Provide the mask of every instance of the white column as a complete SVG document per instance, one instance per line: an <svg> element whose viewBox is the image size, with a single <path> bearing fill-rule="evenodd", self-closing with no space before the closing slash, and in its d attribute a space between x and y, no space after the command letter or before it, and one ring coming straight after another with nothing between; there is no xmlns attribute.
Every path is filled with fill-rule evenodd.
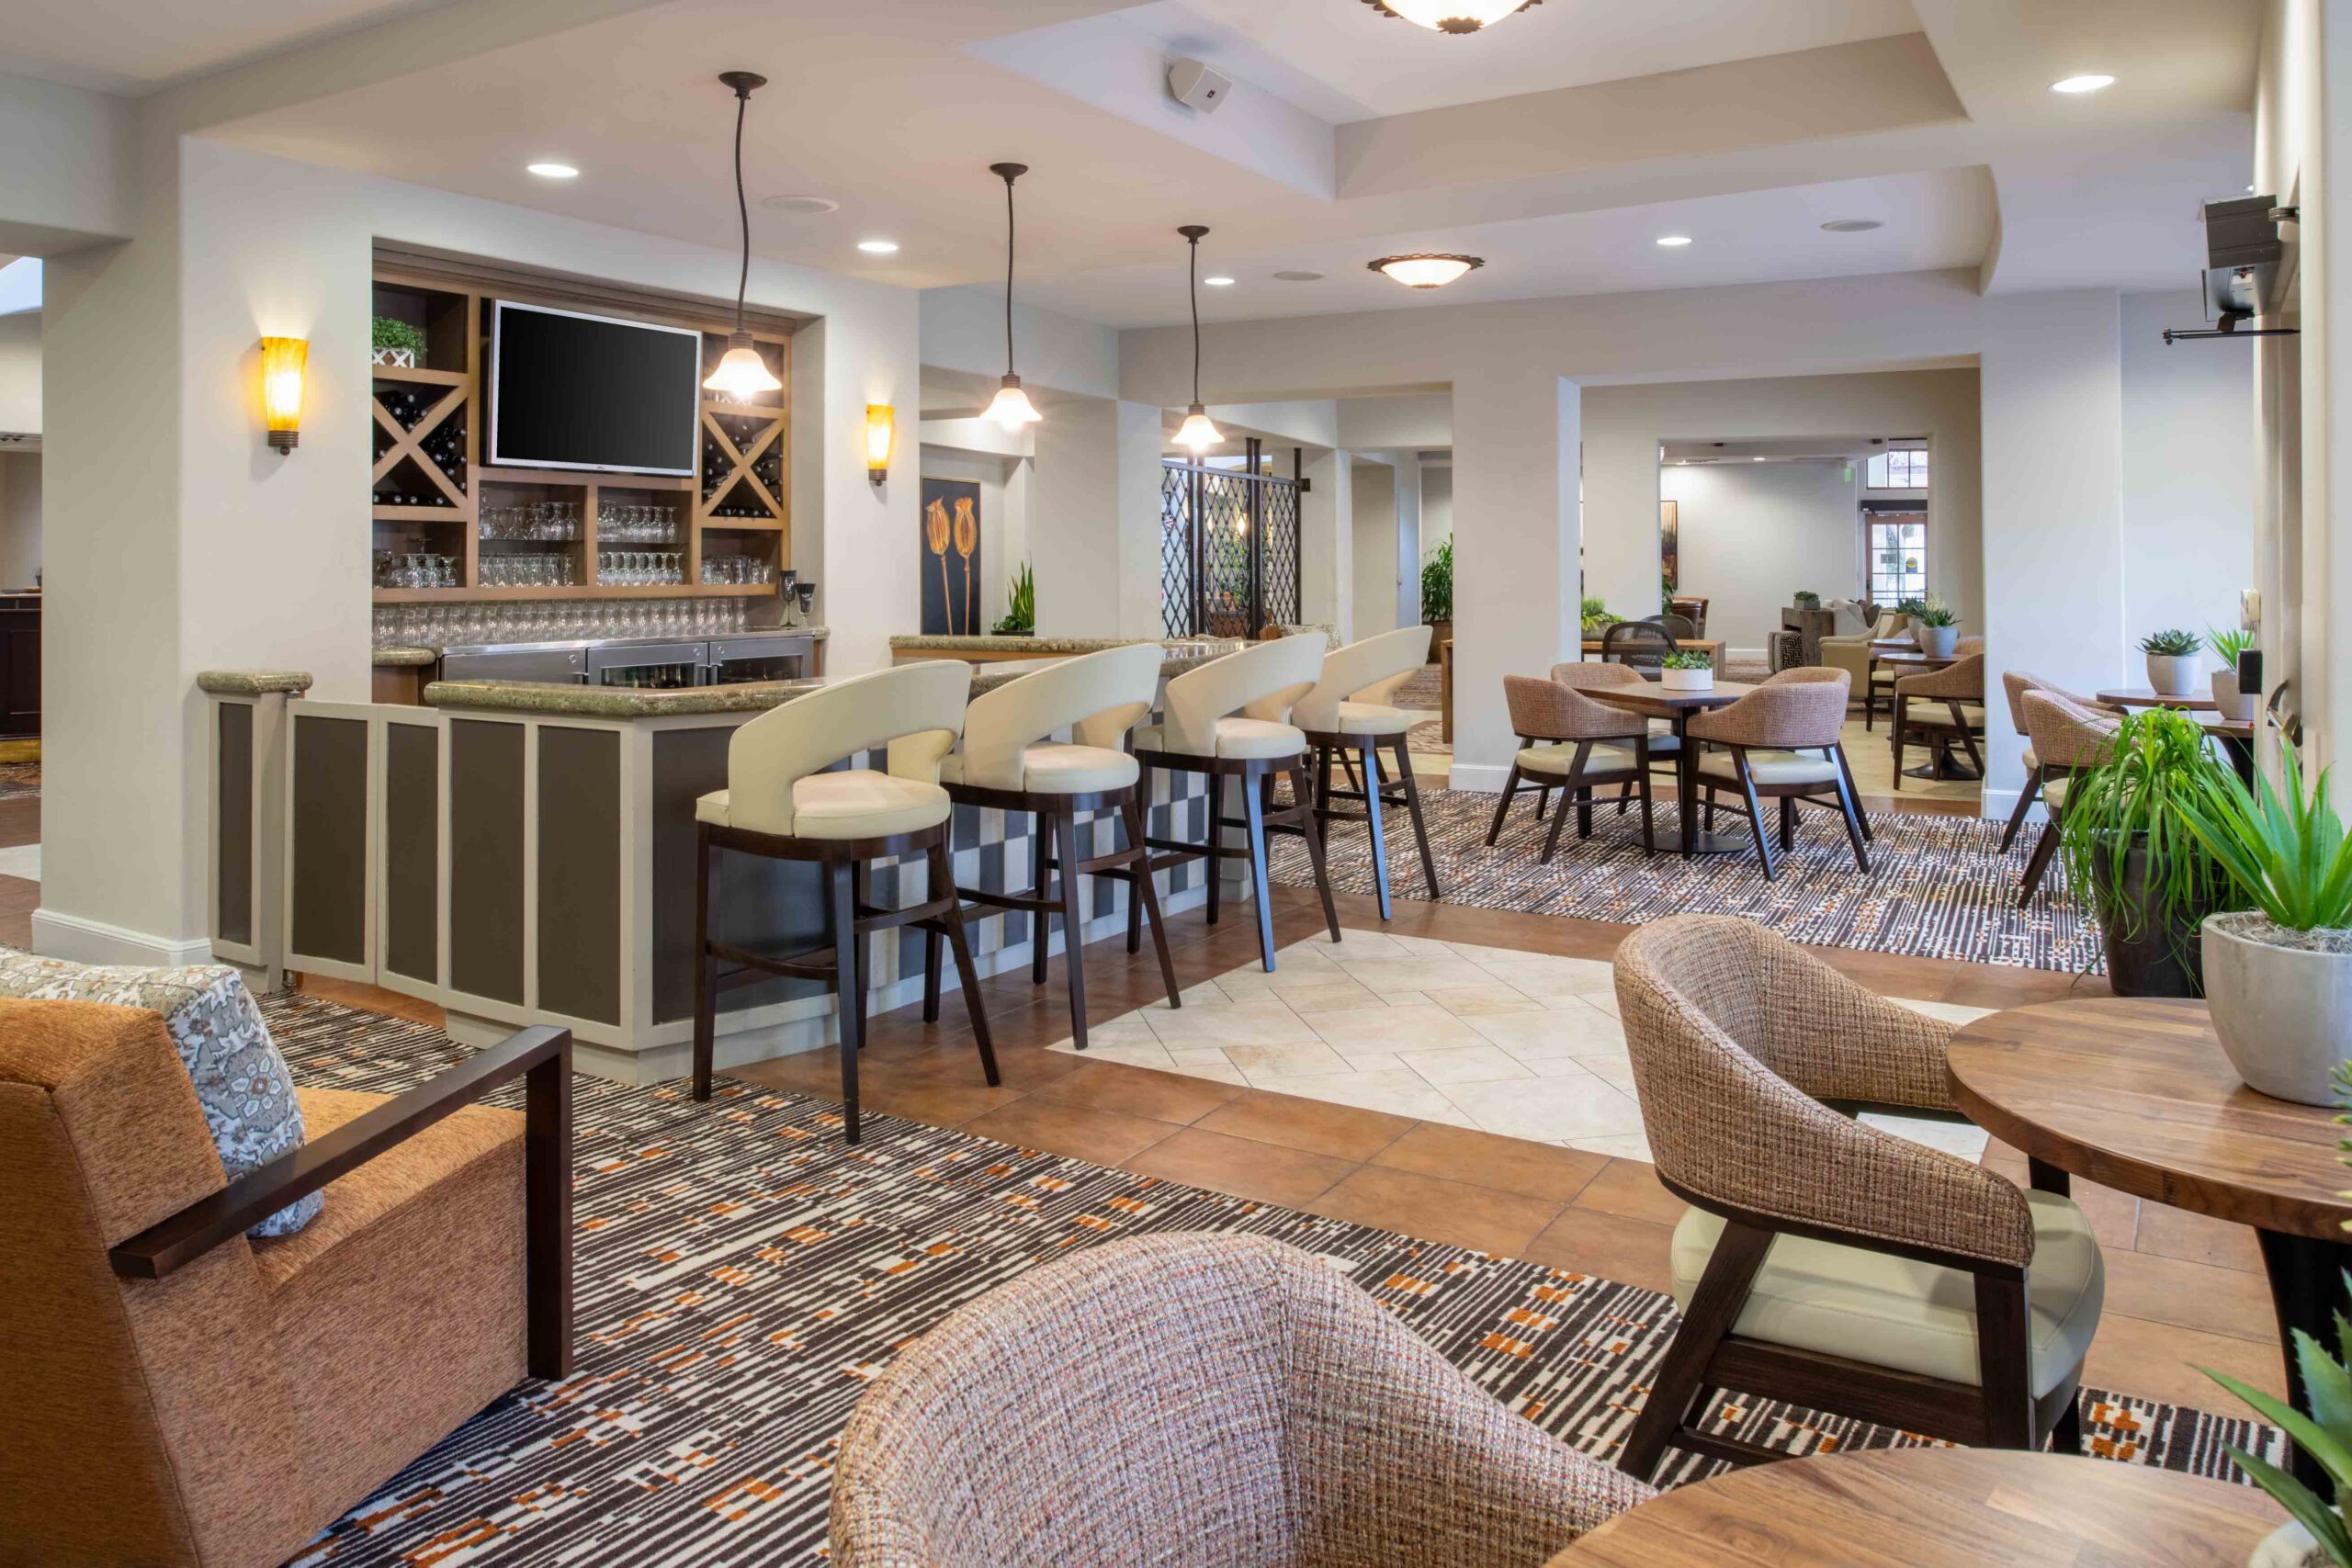
<svg viewBox="0 0 2352 1568"><path fill-rule="evenodd" d="M1104 400L1055 403L1033 431L1035 459L1030 483L1029 553L1037 583L1037 630L1040 636L1080 637L1151 636L1159 631L1158 576L1159 411L1151 405Z"/></svg>
<svg viewBox="0 0 2352 1568"><path fill-rule="evenodd" d="M1148 403L1118 403L1118 486L1114 517L1120 550L1115 636L1155 638L1164 634L1161 612L1161 541L1160 511L1163 411Z"/></svg>
<svg viewBox="0 0 2352 1568"><path fill-rule="evenodd" d="M1357 639L1396 630L1398 509L1396 471L1389 464L1366 459L1356 462L1351 478L1353 522L1351 539L1352 593L1351 634Z"/></svg>
<svg viewBox="0 0 2352 1568"><path fill-rule="evenodd" d="M1402 626L1420 624L1419 565L1421 553L1421 471L1418 453L1399 450L1395 464L1396 535L1395 539L1395 626Z"/></svg>
<svg viewBox="0 0 2352 1568"><path fill-rule="evenodd" d="M1299 499L1300 570L1299 621L1329 624L1342 641L1352 640L1352 599L1353 468L1351 455L1335 449L1308 457L1302 469L1309 488Z"/></svg>
<svg viewBox="0 0 2352 1568"><path fill-rule="evenodd" d="M1545 674L1553 663L1576 657L1579 646L1576 595L1578 538L1577 473L1580 439L1580 389L1573 383L1542 370L1497 370L1463 376L1454 382L1454 788L1498 790L1515 746L1500 684L1505 674Z"/></svg>

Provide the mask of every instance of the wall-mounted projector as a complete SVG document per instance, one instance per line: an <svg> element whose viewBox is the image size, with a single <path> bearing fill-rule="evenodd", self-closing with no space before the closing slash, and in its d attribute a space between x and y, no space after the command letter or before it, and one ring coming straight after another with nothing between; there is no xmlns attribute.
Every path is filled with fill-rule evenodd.
<svg viewBox="0 0 2352 1568"><path fill-rule="evenodd" d="M1214 113L1224 102L1233 85L1232 79L1200 61L1187 59L1175 62L1167 73L1170 94L1179 102L1203 114Z"/></svg>

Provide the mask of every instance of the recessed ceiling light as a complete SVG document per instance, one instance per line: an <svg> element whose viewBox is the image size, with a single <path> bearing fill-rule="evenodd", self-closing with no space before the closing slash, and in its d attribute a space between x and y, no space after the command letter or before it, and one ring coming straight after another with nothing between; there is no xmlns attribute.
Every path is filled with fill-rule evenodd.
<svg viewBox="0 0 2352 1568"><path fill-rule="evenodd" d="M541 178L555 180L565 180L577 177L580 171L574 166L554 162L537 162L526 165L527 172Z"/></svg>
<svg viewBox="0 0 2352 1568"><path fill-rule="evenodd" d="M1659 247L1679 248L1688 246L1693 243L1691 237L1687 235L1675 234L1657 237L1656 243Z"/></svg>
<svg viewBox="0 0 2352 1568"><path fill-rule="evenodd" d="M1860 219L1846 219L1827 221L1819 225L1823 231L1837 233L1849 233L1870 231L1884 227L1882 220Z"/></svg>
<svg viewBox="0 0 2352 1568"><path fill-rule="evenodd" d="M898 243L885 239L876 238L859 242L857 247L862 252L872 254L884 255L897 254L900 248Z"/></svg>
<svg viewBox="0 0 2352 1568"><path fill-rule="evenodd" d="M1367 264L1368 269L1377 271L1411 288L1432 289L1452 282L1485 265L1481 257L1453 254L1413 254L1380 258Z"/></svg>
<svg viewBox="0 0 2352 1568"><path fill-rule="evenodd" d="M1224 288L1235 286L1236 278L1227 276L1216 276L1202 279L1204 286L1215 288Z"/></svg>
<svg viewBox="0 0 2352 1568"><path fill-rule="evenodd" d="M786 194L763 197L763 206L771 210L790 215L821 215L839 210L840 202L831 198L814 194Z"/></svg>
<svg viewBox="0 0 2352 1568"><path fill-rule="evenodd" d="M1288 282L1310 282L1323 280L1327 275L1320 272L1298 269L1285 269L1273 272L1271 276L1277 280Z"/></svg>
<svg viewBox="0 0 2352 1568"><path fill-rule="evenodd" d="M1751 460L1759 463L1768 460L1762 456L1754 456Z"/></svg>
<svg viewBox="0 0 2352 1568"><path fill-rule="evenodd" d="M2115 77L2100 73L2085 73L2066 77L2052 84L2051 90L2061 94L2076 95L2094 93L2113 85Z"/></svg>

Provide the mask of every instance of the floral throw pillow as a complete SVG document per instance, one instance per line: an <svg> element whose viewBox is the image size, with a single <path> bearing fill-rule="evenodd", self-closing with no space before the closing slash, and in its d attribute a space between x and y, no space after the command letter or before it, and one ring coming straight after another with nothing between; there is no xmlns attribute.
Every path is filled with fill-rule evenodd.
<svg viewBox="0 0 2352 1568"><path fill-rule="evenodd" d="M0 948L0 996L17 998L81 1000L145 1009L162 1015L202 1107L227 1177L231 1181L302 1145L306 1132L289 1071L238 970L220 965L164 968L85 965ZM251 1226L250 1236L280 1236L299 1231L321 1211L323 1195L314 1192Z"/></svg>

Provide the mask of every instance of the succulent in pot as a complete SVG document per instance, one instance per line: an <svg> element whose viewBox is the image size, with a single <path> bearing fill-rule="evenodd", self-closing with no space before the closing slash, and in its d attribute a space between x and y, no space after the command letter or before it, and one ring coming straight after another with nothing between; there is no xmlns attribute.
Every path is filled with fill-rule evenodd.
<svg viewBox="0 0 2352 1568"><path fill-rule="evenodd" d="M2158 694L2169 696L2188 696L2194 694L2201 671L2198 657L2203 640L2192 632L2176 628L2156 632L2142 640L2150 686Z"/></svg>
<svg viewBox="0 0 2352 1568"><path fill-rule="evenodd" d="M1816 591L1796 591L1792 597L1794 606L1803 609L1817 609L1820 603L1820 595Z"/></svg>
<svg viewBox="0 0 2352 1568"><path fill-rule="evenodd" d="M2206 916L2225 906L2229 880L2191 824L2218 782L2235 775L2212 754L2201 727L2184 714L2160 708L2125 714L2096 763L2069 780L2059 821L2059 850L2072 890L2087 899L2100 928L2110 986L2119 996L2197 997L2204 994L2199 929Z"/></svg>
<svg viewBox="0 0 2352 1568"><path fill-rule="evenodd" d="M1916 638L1922 651L1938 658L1951 658L1956 645L1959 633L1957 614L1939 597L1929 596L1920 602L1913 616Z"/></svg>
<svg viewBox="0 0 2352 1568"><path fill-rule="evenodd" d="M2312 1104L2333 1104L2337 1069L2352 1056L2352 845L2330 800L2325 770L2306 794L2293 750L2287 750L2278 786L2260 777L2250 786L2227 769L2206 780L2188 804L2186 824L2226 874L2237 909L2208 916L2200 931L2201 954L2213 1027L2233 1067L2251 1088L2275 1098Z"/></svg>
<svg viewBox="0 0 2352 1568"><path fill-rule="evenodd" d="M2211 679L2211 693L2219 717L2241 723L2251 719L2259 694L2240 690L2239 671L2243 656L2255 647L2254 633L2241 629L2217 630L2209 628L2204 644L2223 667L2212 672Z"/></svg>
<svg viewBox="0 0 2352 1568"><path fill-rule="evenodd" d="M2281 1430L2318 1464L2329 1483L2330 1495L2323 1498L2292 1474L2233 1445L2225 1450L2240 1470L2290 1514L2290 1519L2258 1543L2247 1568L2352 1568L2352 1533L2344 1516L2345 1502L2352 1494L2352 1323L2339 1314L2335 1317L2337 1345L2334 1356L2310 1333L2298 1328L2292 1336L2296 1368L2310 1396L2311 1415L2240 1380L2205 1368L2199 1369Z"/></svg>
<svg viewBox="0 0 2352 1568"><path fill-rule="evenodd" d="M1609 611L1604 600L1599 596L1584 595L1581 599L1581 630L1586 637L1600 637L1608 626L1617 623L1622 618Z"/></svg>
<svg viewBox="0 0 2352 1568"><path fill-rule="evenodd" d="M1926 607L1926 599L1915 596L1902 600L1895 605L1895 613L1904 618L1904 626L1898 631L1908 631L1916 647L1918 643L1919 617Z"/></svg>
<svg viewBox="0 0 2352 1568"><path fill-rule="evenodd" d="M1664 689L1673 691L1705 692L1713 690L1713 668L1711 655L1694 650L1678 650L1664 655L1661 660L1661 684Z"/></svg>

